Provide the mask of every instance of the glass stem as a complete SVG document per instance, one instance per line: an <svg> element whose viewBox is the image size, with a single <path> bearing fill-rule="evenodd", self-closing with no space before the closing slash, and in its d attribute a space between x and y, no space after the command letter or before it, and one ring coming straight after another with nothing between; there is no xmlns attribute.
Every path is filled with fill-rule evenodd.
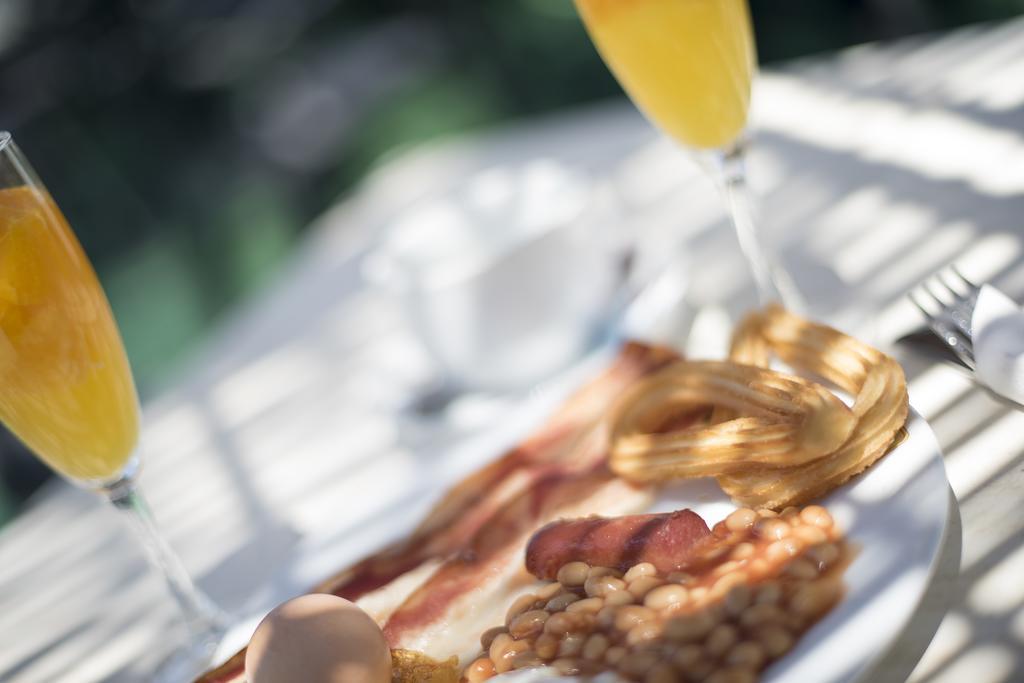
<svg viewBox="0 0 1024 683"><path fill-rule="evenodd" d="M228 624L227 615L196 587L176 554L166 541L158 528L148 505L131 479L125 479L104 490L114 506L125 513L142 544L152 566L160 571L186 623L192 644L204 644L210 648L215 647Z"/></svg>
<svg viewBox="0 0 1024 683"><path fill-rule="evenodd" d="M776 265L773 258L763 245L755 223L752 194L747 181L745 162L745 142L741 140L730 148L710 153L704 160L726 204L735 229L740 248L749 266L757 288L760 305L778 302L794 312L803 312L805 308L802 298L787 274Z"/></svg>

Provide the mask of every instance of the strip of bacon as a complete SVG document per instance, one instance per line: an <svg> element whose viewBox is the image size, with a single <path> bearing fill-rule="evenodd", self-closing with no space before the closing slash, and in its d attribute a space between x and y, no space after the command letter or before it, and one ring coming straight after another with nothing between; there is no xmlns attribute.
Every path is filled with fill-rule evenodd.
<svg viewBox="0 0 1024 683"><path fill-rule="evenodd" d="M535 580L525 571L522 550L530 536L539 525L565 514L584 514L600 509L614 514L632 512L650 505L653 496L650 489L637 488L611 474L602 463L591 472L565 471L545 476L502 508L459 554L448 560L397 608L384 625L384 633L391 647L418 650L434 658L446 658L456 654L464 663L479 651L478 634L491 625L503 620L505 610L513 598Z"/></svg>
<svg viewBox="0 0 1024 683"><path fill-rule="evenodd" d="M562 520L551 523L534 533L526 548L526 569L539 579L554 580L560 568L569 562L582 561L593 566L612 567L624 571L639 563L646 562L653 564L658 571L665 574L681 569L685 564L698 540L711 534L707 524L693 511L687 509L669 513L633 515L613 518L595 516L582 519Z"/></svg>
<svg viewBox="0 0 1024 683"><path fill-rule="evenodd" d="M604 372L571 396L539 431L495 461L467 477L446 493L411 535L385 548L315 587L313 591L331 593L352 600L388 585L397 578L429 561L449 557L467 546L482 529L489 529L488 521L504 506L539 481L560 471L588 470L607 457L606 448L581 448L598 428L601 419L614 400L634 381L677 359L679 355L667 348L650 346L634 342L625 345L613 364ZM197 679L197 683L236 683L243 679L244 649L222 665Z"/></svg>
<svg viewBox="0 0 1024 683"><path fill-rule="evenodd" d="M412 535L324 582L316 589L354 600L370 590L382 586L429 559L448 556L463 547L503 505L535 482L563 465L576 469L586 469L607 457L604 448L581 450L580 445L600 421L614 400L634 381L677 359L677 354L669 349L630 343L623 348L614 364L597 378L575 393L539 431L492 463L465 478L443 496Z"/></svg>

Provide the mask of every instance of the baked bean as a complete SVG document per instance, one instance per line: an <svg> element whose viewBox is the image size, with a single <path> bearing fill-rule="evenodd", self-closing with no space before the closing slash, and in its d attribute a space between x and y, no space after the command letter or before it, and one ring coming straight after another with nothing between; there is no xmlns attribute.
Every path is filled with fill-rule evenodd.
<svg viewBox="0 0 1024 683"><path fill-rule="evenodd" d="M464 675L468 683L481 683L497 674L493 662L487 658L479 658L470 664L465 670Z"/></svg>
<svg viewBox="0 0 1024 683"><path fill-rule="evenodd" d="M538 655L543 659L548 660L554 659L557 655L558 649L561 642L561 638L549 633L541 633L534 642L534 649Z"/></svg>
<svg viewBox="0 0 1024 683"><path fill-rule="evenodd" d="M824 507L815 505L811 505L801 509L800 516L805 523L825 529L831 528L833 524L833 519Z"/></svg>
<svg viewBox="0 0 1024 683"><path fill-rule="evenodd" d="M753 510L746 508L741 508L736 510L726 517L725 524L728 529L735 532L747 530L754 525L758 518L758 514Z"/></svg>
<svg viewBox="0 0 1024 683"><path fill-rule="evenodd" d="M803 544L799 539L794 536L773 542L764 551L764 557L770 562L774 564L780 564L799 554L803 548Z"/></svg>
<svg viewBox="0 0 1024 683"><path fill-rule="evenodd" d="M766 547L762 552L763 558L775 566L780 566L800 553L800 542L793 538L774 542Z"/></svg>
<svg viewBox="0 0 1024 683"><path fill-rule="evenodd" d="M782 591L779 584L773 582L769 582L760 585L756 590L754 600L755 604L769 604L773 605L778 603L782 596Z"/></svg>
<svg viewBox="0 0 1024 683"><path fill-rule="evenodd" d="M755 631L754 636L764 649L768 657L774 659L779 657L789 651L792 647L794 643L794 638L785 628L775 625L768 625L761 627Z"/></svg>
<svg viewBox="0 0 1024 683"><path fill-rule="evenodd" d="M709 595L712 599L717 600L725 597L734 587L745 584L749 578L745 571L734 571L733 572L720 577L715 583L711 589Z"/></svg>
<svg viewBox="0 0 1024 683"><path fill-rule="evenodd" d="M677 583L685 586L693 583L695 579L692 575L686 572L676 571L668 574L665 581L672 583Z"/></svg>
<svg viewBox="0 0 1024 683"><path fill-rule="evenodd" d="M630 676L639 677L644 675L659 662L659 657L656 653L648 651L641 651L637 652L627 652L617 664L617 669L622 672Z"/></svg>
<svg viewBox="0 0 1024 683"><path fill-rule="evenodd" d="M505 623L509 624L515 617L524 612L542 607L546 601L540 600L535 594L529 593L518 597L513 602L506 613Z"/></svg>
<svg viewBox="0 0 1024 683"><path fill-rule="evenodd" d="M824 569L830 566L839 559L840 553L839 547L833 543L821 543L808 549L804 556L817 564L820 569Z"/></svg>
<svg viewBox="0 0 1024 683"><path fill-rule="evenodd" d="M515 641L511 636L506 633L501 633L494 637L488 650L488 655L492 661L497 662L502 656L509 644Z"/></svg>
<svg viewBox="0 0 1024 683"><path fill-rule="evenodd" d="M545 623L550 616L548 612L543 610L531 610L521 614L513 619L509 624L508 631L514 638L518 639L535 636L543 630Z"/></svg>
<svg viewBox="0 0 1024 683"><path fill-rule="evenodd" d="M753 581L757 581L765 577L774 572L773 566L765 559L761 557L756 557L747 562L746 569Z"/></svg>
<svg viewBox="0 0 1024 683"><path fill-rule="evenodd" d="M784 570L784 574L797 579L808 580L813 579L818 577L819 573L817 566L809 560L802 558L794 560L787 565Z"/></svg>
<svg viewBox="0 0 1024 683"><path fill-rule="evenodd" d="M803 525L793 530L792 534L795 538L800 540L805 546L811 546L826 542L829 539L827 533L819 527L810 525Z"/></svg>
<svg viewBox="0 0 1024 683"><path fill-rule="evenodd" d="M762 518L773 518L778 517L778 513L773 510L768 509L764 508L765 509L758 509L757 512L758 516Z"/></svg>
<svg viewBox="0 0 1024 683"><path fill-rule="evenodd" d="M596 614L596 618L598 626L606 630L613 627L618 613L618 608L611 606L605 606Z"/></svg>
<svg viewBox="0 0 1024 683"><path fill-rule="evenodd" d="M728 624L718 624L708 635L704 645L704 651L713 659L719 659L737 643L739 639L739 634L736 628Z"/></svg>
<svg viewBox="0 0 1024 683"><path fill-rule="evenodd" d="M730 553L730 547L723 545L714 547L710 550L706 551L702 554L702 560L703 560L709 563L713 563L723 559Z"/></svg>
<svg viewBox="0 0 1024 683"><path fill-rule="evenodd" d="M699 645L693 644L686 644L679 647L672 653L671 658L674 665L680 669L685 671L690 669L699 661L703 659L703 650Z"/></svg>
<svg viewBox="0 0 1024 683"><path fill-rule="evenodd" d="M770 623L781 623L785 621L786 615L777 605L771 604L754 604L747 608L740 616L740 622L744 627L749 628Z"/></svg>
<svg viewBox="0 0 1024 683"><path fill-rule="evenodd" d="M722 576L737 570L744 564L740 561L730 560L719 564L713 571L713 575L718 576Z"/></svg>
<svg viewBox="0 0 1024 683"><path fill-rule="evenodd" d="M493 662L497 673L504 673L512 668L512 663L517 655L530 649L530 645L525 641L510 641L504 648L500 650L498 658L493 656L494 645L492 642L492 654L491 659Z"/></svg>
<svg viewBox="0 0 1024 683"><path fill-rule="evenodd" d="M749 585L741 584L731 588L726 596L723 604L727 614L734 617L738 615L751 604L753 597L753 592Z"/></svg>
<svg viewBox="0 0 1024 683"><path fill-rule="evenodd" d="M546 621L544 625L544 632L557 636L565 636L573 632L585 631L593 622L593 617L588 614L580 612L560 612L551 615Z"/></svg>
<svg viewBox="0 0 1024 683"><path fill-rule="evenodd" d="M664 631L666 638L678 642L690 642L701 639L711 631L717 624L717 620L706 611L693 614L676 616L666 622Z"/></svg>
<svg viewBox="0 0 1024 683"><path fill-rule="evenodd" d="M714 672L704 680L707 683L754 683L756 680L756 674L752 671L745 669L733 667L721 669Z"/></svg>
<svg viewBox="0 0 1024 683"><path fill-rule="evenodd" d="M677 584L666 584L649 591L644 598L644 605L655 610L662 610L674 605L686 602L689 596L686 588Z"/></svg>
<svg viewBox="0 0 1024 683"><path fill-rule="evenodd" d="M637 600L644 600L648 592L660 586L664 585L664 581L656 577L650 576L643 576L628 583L627 589L634 597Z"/></svg>
<svg viewBox="0 0 1024 683"><path fill-rule="evenodd" d="M584 589L589 597L604 597L606 594L616 590L624 590L626 586L625 582L620 579L610 575L589 576L584 584Z"/></svg>
<svg viewBox="0 0 1024 683"><path fill-rule="evenodd" d="M662 635L662 628L657 622L642 622L632 627L628 632L626 637L626 641L628 645L635 647L643 643L653 641Z"/></svg>
<svg viewBox="0 0 1024 683"><path fill-rule="evenodd" d="M701 658L694 663L688 668L684 672L688 680L696 682L701 681L705 681L709 675L713 673L715 669L715 662L706 658Z"/></svg>
<svg viewBox="0 0 1024 683"><path fill-rule="evenodd" d="M540 657L533 650L524 650L513 657L511 661L511 669L519 669L540 666L544 664Z"/></svg>
<svg viewBox="0 0 1024 683"><path fill-rule="evenodd" d="M604 658L605 662L613 666L617 665L627 653L626 648L621 646L612 646L607 649Z"/></svg>
<svg viewBox="0 0 1024 683"><path fill-rule="evenodd" d="M568 587L582 586L588 576L590 570L590 566L583 562L576 561L565 564L558 570L557 577L557 581L562 585Z"/></svg>
<svg viewBox="0 0 1024 683"><path fill-rule="evenodd" d="M628 583L642 577L648 577L657 575L657 570L653 564L646 562L642 562L633 566L621 577Z"/></svg>
<svg viewBox="0 0 1024 683"><path fill-rule="evenodd" d="M699 603L708 597L709 589L705 586L700 586L690 589L690 597L693 602Z"/></svg>
<svg viewBox="0 0 1024 683"><path fill-rule="evenodd" d="M765 662L765 652L762 646L755 642L748 641L744 641L735 645L727 654L724 660L727 665L747 669L760 670Z"/></svg>
<svg viewBox="0 0 1024 683"><path fill-rule="evenodd" d="M560 675L567 676L577 675L581 673L581 669L579 663L575 660L567 658L560 658L551 662L551 666L557 670Z"/></svg>
<svg viewBox="0 0 1024 683"><path fill-rule="evenodd" d="M799 616L806 617L817 616L832 606L838 596L838 587L833 581L818 581L800 586L794 593L788 602L790 610Z"/></svg>
<svg viewBox="0 0 1024 683"><path fill-rule="evenodd" d="M613 606L621 606L633 604L635 601L634 595L627 590L616 590L606 594L604 598L606 605Z"/></svg>
<svg viewBox="0 0 1024 683"><path fill-rule="evenodd" d="M734 547L731 554L731 558L734 560L743 560L751 558L755 554L756 550L755 546L751 543L747 542L741 542Z"/></svg>
<svg viewBox="0 0 1024 683"><path fill-rule="evenodd" d="M600 633L591 634L585 642L582 651L582 655L584 659L595 661L599 661L603 659L610 645L609 639L604 635Z"/></svg>
<svg viewBox="0 0 1024 683"><path fill-rule="evenodd" d="M618 611L615 618L615 627L621 631L628 631L638 624L650 621L657 617L655 611L647 607L636 605L621 607Z"/></svg>
<svg viewBox="0 0 1024 683"><path fill-rule="evenodd" d="M551 582L536 590L535 593L538 597L538 599L545 600L549 600L561 593L566 589L558 582Z"/></svg>
<svg viewBox="0 0 1024 683"><path fill-rule="evenodd" d="M499 626L488 629L482 633L480 640L482 649L487 650L489 649L491 644L496 636L508 632L505 626Z"/></svg>
<svg viewBox="0 0 1024 683"><path fill-rule="evenodd" d="M545 609L553 612L557 612L566 610L568 606L580 600L579 596L571 592L564 592L550 599L545 605Z"/></svg>
<svg viewBox="0 0 1024 683"><path fill-rule="evenodd" d="M587 598L572 602L564 610L571 613L578 612L596 614L605 606L605 602L603 598Z"/></svg>
<svg viewBox="0 0 1024 683"><path fill-rule="evenodd" d="M567 635L561 642L558 649L558 658L570 658L578 656L582 651L586 639L586 635L576 634Z"/></svg>
<svg viewBox="0 0 1024 683"><path fill-rule="evenodd" d="M799 517L799 510L793 506L785 507L780 514L780 517L784 519L789 522Z"/></svg>
<svg viewBox="0 0 1024 683"><path fill-rule="evenodd" d="M654 665L647 673L644 678L644 683L677 683L679 678L674 669L667 663L662 662Z"/></svg>

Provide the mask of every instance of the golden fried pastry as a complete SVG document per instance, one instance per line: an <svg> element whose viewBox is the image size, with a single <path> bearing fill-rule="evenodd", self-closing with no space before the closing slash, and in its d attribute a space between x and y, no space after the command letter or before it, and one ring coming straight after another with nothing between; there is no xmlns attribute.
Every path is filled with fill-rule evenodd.
<svg viewBox="0 0 1024 683"><path fill-rule="evenodd" d="M907 419L908 401L903 371L893 359L866 344L826 326L812 323L775 305L749 315L736 327L728 362L679 361L640 381L621 398L610 418L610 468L619 475L639 483L712 475L737 503L752 507L776 509L809 501L827 493L871 465L890 449ZM820 383L767 369L773 354L798 372L822 379L855 398L850 409ZM676 431L665 431L662 426L672 423L674 414L691 414L701 405L713 407L707 422Z"/></svg>
<svg viewBox="0 0 1024 683"><path fill-rule="evenodd" d="M762 349L766 347L794 369L816 375L855 397L852 410L857 419L857 425L850 439L825 457L802 465L783 469L754 467L738 472L722 473L718 480L723 489L739 504L757 507L777 508L803 503L831 491L871 465L888 451L905 423L908 412L908 400L904 375L901 367L892 358L862 342L826 326L807 321L776 305L751 316L740 325L732 346L731 357L736 362L766 364L768 360Z"/></svg>
<svg viewBox="0 0 1024 683"><path fill-rule="evenodd" d="M820 384L764 368L723 361L679 361L655 373L632 387L617 405L611 416L611 468L619 475L635 481L653 481L677 477L699 477L746 471L752 466L780 467L806 463L820 458L837 449L849 438L857 421L852 412L836 396ZM740 416L724 422L661 433L654 431L673 413L706 403Z"/></svg>

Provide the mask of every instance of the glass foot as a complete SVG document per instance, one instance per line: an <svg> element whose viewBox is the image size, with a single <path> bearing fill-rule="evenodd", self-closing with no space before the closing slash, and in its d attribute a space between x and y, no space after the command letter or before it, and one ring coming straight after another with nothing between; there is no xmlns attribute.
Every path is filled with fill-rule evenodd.
<svg viewBox="0 0 1024 683"><path fill-rule="evenodd" d="M187 643L171 652L158 667L151 679L152 683L191 683L214 664L213 660L219 645L227 630L226 625L219 623L196 635Z"/></svg>

